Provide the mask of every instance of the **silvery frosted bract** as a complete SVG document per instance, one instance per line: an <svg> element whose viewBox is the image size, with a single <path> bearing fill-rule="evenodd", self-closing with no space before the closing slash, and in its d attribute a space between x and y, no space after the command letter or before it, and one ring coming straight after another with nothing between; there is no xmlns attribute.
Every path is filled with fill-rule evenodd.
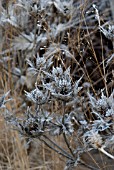
<svg viewBox="0 0 114 170"><path fill-rule="evenodd" d="M95 106L97 101L89 92L88 94L89 98L91 106L93 107L91 108L95 108Z"/></svg>
<svg viewBox="0 0 114 170"><path fill-rule="evenodd" d="M8 7L8 12L6 9L2 9L1 17L0 22L1 25L9 24L10 25L13 27L20 28L18 27L22 27L22 28L26 26L24 25L26 25L28 21L28 17L29 15L28 11L30 7L30 1L18 1L14 3L8 3L10 4L6 7Z"/></svg>
<svg viewBox="0 0 114 170"><path fill-rule="evenodd" d="M53 67L52 73L53 79L55 76L55 79L60 76L62 76L63 72L63 71L62 67L55 67L57 68Z"/></svg>
<svg viewBox="0 0 114 170"><path fill-rule="evenodd" d="M55 81L56 85L55 83L56 88L59 88L56 90L62 94L68 94L71 90L72 85L71 82L70 72L70 68L68 68L63 74L63 72L62 68L57 68L52 70L54 71L52 72L55 77Z"/></svg>
<svg viewBox="0 0 114 170"><path fill-rule="evenodd" d="M39 104L43 104L47 102L49 97L49 94L47 90L42 91L38 89L40 88L36 87L35 89L30 92L26 92L25 90L26 95L29 99L30 100L36 104L41 105Z"/></svg>
<svg viewBox="0 0 114 170"><path fill-rule="evenodd" d="M107 66L112 63L114 63L114 53L108 58L107 62Z"/></svg>
<svg viewBox="0 0 114 170"><path fill-rule="evenodd" d="M13 126L14 129L19 131L19 133L23 134L23 129L21 123L19 123L23 120L21 118L17 118L14 114L7 110L4 112L4 117L6 121L9 125Z"/></svg>
<svg viewBox="0 0 114 170"><path fill-rule="evenodd" d="M31 51L36 48L36 45L40 43L40 45L45 44L47 40L47 38L44 34L40 34L40 35L36 37L37 36L33 33L35 32L29 32L31 33L27 34L23 32L18 36L15 36L13 40L12 38L12 43L11 47L13 47L8 50L12 50L12 48L15 50L20 50L25 51L23 50ZM32 53L31 54L32 56Z"/></svg>
<svg viewBox="0 0 114 170"><path fill-rule="evenodd" d="M51 31L50 36L54 37L55 38L62 32L63 32L69 29L70 28L75 26L77 24L71 20L71 21L65 23L61 23L57 25L56 24L52 24L51 27Z"/></svg>
<svg viewBox="0 0 114 170"><path fill-rule="evenodd" d="M54 5L59 12L65 15L67 15L71 12L72 6L73 1L72 0L68 1L64 0L40 0L40 2L41 10L42 10L49 6Z"/></svg>
<svg viewBox="0 0 114 170"><path fill-rule="evenodd" d="M60 52L64 52L67 58L69 55L69 59L71 56L67 46L64 44L60 44L52 43L54 44L50 44L50 45L47 49L44 55L44 57L47 57L52 56L57 53ZM56 28L55 27L55 29L56 29ZM55 35L55 32L54 33Z"/></svg>
<svg viewBox="0 0 114 170"><path fill-rule="evenodd" d="M94 148L97 149L99 147L101 147L103 142L102 139L101 135L96 131L92 130L88 131L83 135L83 141L86 148L88 145L88 144Z"/></svg>
<svg viewBox="0 0 114 170"><path fill-rule="evenodd" d="M98 109L107 109L108 107L108 100L106 96L102 93L101 97L102 98L97 100L96 105Z"/></svg>
<svg viewBox="0 0 114 170"><path fill-rule="evenodd" d="M12 47L17 50L32 50L34 45L34 36L35 36L32 32L28 35L24 33L21 34L17 37L15 37L12 43Z"/></svg>
<svg viewBox="0 0 114 170"><path fill-rule="evenodd" d="M41 10L43 10L53 1L51 0L40 0L40 4Z"/></svg>
<svg viewBox="0 0 114 170"><path fill-rule="evenodd" d="M104 35L105 37L111 40L112 39L113 41L114 36L114 32L113 34L114 28L114 24L113 26L109 25L108 28L109 29L106 29L102 26L100 26L100 30Z"/></svg>
<svg viewBox="0 0 114 170"><path fill-rule="evenodd" d="M81 78L77 81L73 85L70 73L70 67L68 67L64 72L63 69L60 65L60 67L53 67L52 72L53 73L44 72L44 74L48 76L51 80L50 83L45 84L45 83L43 84L45 88L46 88L50 91L53 96L59 99L63 100L68 101L72 99L74 98L72 97L77 97L78 92L82 89L82 87L78 87L79 84L82 78Z"/></svg>
<svg viewBox="0 0 114 170"><path fill-rule="evenodd" d="M22 72L21 72L20 68L14 67L13 69L12 67L12 72L16 75L21 76Z"/></svg>
<svg viewBox="0 0 114 170"><path fill-rule="evenodd" d="M27 61L27 62L30 67L26 70L29 72L34 72L34 74L36 74L40 72L38 71L43 71L41 70L46 71L49 69L53 62L53 60L52 62L53 56L49 58L44 57L40 57L37 53L36 62L34 65L28 58Z"/></svg>
<svg viewBox="0 0 114 170"><path fill-rule="evenodd" d="M111 148L112 152L114 149L114 135L112 135L108 138L107 138L104 145L108 148Z"/></svg>
<svg viewBox="0 0 114 170"><path fill-rule="evenodd" d="M9 91L6 93L1 97L0 98L0 108L4 108L6 103L12 99L4 99L9 95L10 91Z"/></svg>
<svg viewBox="0 0 114 170"><path fill-rule="evenodd" d="M50 114L50 113L46 111L44 111L40 112L40 114L38 116L39 121L40 120L42 124L48 125L50 122L51 120L52 122L53 118Z"/></svg>
<svg viewBox="0 0 114 170"><path fill-rule="evenodd" d="M110 128L110 125L114 124L112 123L108 123L108 120L107 122L102 119L98 120L94 120L92 125L92 129L95 131L101 132L99 131L105 131L105 130Z"/></svg>
<svg viewBox="0 0 114 170"><path fill-rule="evenodd" d="M108 103L110 107L114 110L114 89L113 91L109 97L108 99Z"/></svg>
<svg viewBox="0 0 114 170"><path fill-rule="evenodd" d="M56 118L56 120L51 129L50 132L52 135L59 135L63 133L65 133L67 135L71 135L74 131L73 125L71 121L71 116L67 114L63 115L65 116L60 116Z"/></svg>
<svg viewBox="0 0 114 170"><path fill-rule="evenodd" d="M74 95L76 96L78 93L82 88L83 87L79 87L79 85L81 81L83 76L81 78L75 82L74 87Z"/></svg>
<svg viewBox="0 0 114 170"><path fill-rule="evenodd" d="M14 8L13 8L13 5L9 5L8 8L9 9L9 16L8 16L7 11L5 9L3 9L0 17L0 25L3 25L7 23L8 24L12 25L12 26L14 26L14 27L18 27L18 25L17 25L17 19L15 13L14 13ZM10 16L10 17L9 17Z"/></svg>
<svg viewBox="0 0 114 170"><path fill-rule="evenodd" d="M94 111L98 112L103 111L103 114L106 116L112 116L110 115L114 114L114 90L109 97L106 97L103 93L102 91L101 98L100 99L96 99L92 96L91 95L89 92L88 94L90 101L91 106L93 111Z"/></svg>
<svg viewBox="0 0 114 170"><path fill-rule="evenodd" d="M70 74L70 68L69 68L65 71L63 71L62 67L58 67L54 68L53 66L52 73L53 74L46 73L46 72L44 73L52 79L52 82L45 84L44 83L45 88L46 88L50 91L52 95L63 100L70 100L68 99L72 97L70 96L72 93L72 84Z"/></svg>
<svg viewBox="0 0 114 170"><path fill-rule="evenodd" d="M29 108L28 108L25 114L26 114L25 117L20 120L15 121L18 123L18 124L17 128L21 134L25 135L29 137L39 137L44 134L44 132L50 131L48 129L48 125L53 118L50 115L47 111L43 111L38 113L38 115L36 115L32 113L31 112Z"/></svg>
<svg viewBox="0 0 114 170"><path fill-rule="evenodd" d="M114 36L114 32L113 34L114 29L114 25L112 25L112 26L106 23L104 25L107 26L108 26L108 28L104 28L104 26L102 25L101 27L100 15L99 17L99 12L95 4L93 4L93 8L95 9L95 18L97 19L99 26L100 31L104 34L105 37L111 40L113 40Z"/></svg>
<svg viewBox="0 0 114 170"><path fill-rule="evenodd" d="M36 136L37 137L41 135L44 131L44 129L43 129L40 121L39 121L37 116L31 113L29 109L28 108L26 115L26 117L20 122L21 128L21 133L26 135L29 136L35 137Z"/></svg>
<svg viewBox="0 0 114 170"><path fill-rule="evenodd" d="M71 135L74 131L74 129L72 121L72 116L69 114L65 114L63 120L63 121L65 128L64 130L65 134Z"/></svg>
<svg viewBox="0 0 114 170"><path fill-rule="evenodd" d="M70 14L72 10L73 0L68 1L70 0L55 0L54 3L55 6L59 11L60 12L65 15L66 15Z"/></svg>
<svg viewBox="0 0 114 170"><path fill-rule="evenodd" d="M108 105L108 109L106 111L106 116L113 116L113 120L114 118L114 89L110 96L107 100Z"/></svg>

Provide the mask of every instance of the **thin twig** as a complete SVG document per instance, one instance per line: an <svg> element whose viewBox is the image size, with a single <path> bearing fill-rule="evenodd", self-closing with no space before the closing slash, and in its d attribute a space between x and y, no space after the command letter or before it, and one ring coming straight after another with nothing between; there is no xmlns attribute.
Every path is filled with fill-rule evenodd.
<svg viewBox="0 0 114 170"><path fill-rule="evenodd" d="M43 141L45 145L49 147L49 148L53 150L59 154L69 159L73 160L73 158L71 156L70 157L68 153L64 153L65 151L62 152L58 150L48 143L43 139L40 138L40 141ZM57 146L58 146L58 145L57 144Z"/></svg>
<svg viewBox="0 0 114 170"><path fill-rule="evenodd" d="M65 133L63 133L64 140L69 150L73 157L75 157L75 156L72 150L68 141ZM64 124L64 120L65 110L65 106L66 104L64 100L63 102L63 122Z"/></svg>
<svg viewBox="0 0 114 170"><path fill-rule="evenodd" d="M104 154L110 158L114 160L114 156L109 153L105 150L104 151L104 147L99 148L97 149L102 152Z"/></svg>
<svg viewBox="0 0 114 170"><path fill-rule="evenodd" d="M58 145L45 135L42 136L49 140L52 144L62 151L64 154L68 155L69 158L73 160L73 158L70 154L69 156L69 153L68 153L62 148Z"/></svg>

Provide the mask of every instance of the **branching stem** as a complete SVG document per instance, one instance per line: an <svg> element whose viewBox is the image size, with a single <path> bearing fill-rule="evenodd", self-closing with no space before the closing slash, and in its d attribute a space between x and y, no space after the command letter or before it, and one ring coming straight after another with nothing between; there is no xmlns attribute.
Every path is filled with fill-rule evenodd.
<svg viewBox="0 0 114 170"><path fill-rule="evenodd" d="M63 133L64 140L69 150L73 157L75 157L75 156L72 150L68 141L65 133ZM64 100L63 102L63 122L64 124L64 120L65 110L65 106L66 104Z"/></svg>
<svg viewBox="0 0 114 170"><path fill-rule="evenodd" d="M62 148L58 145L45 135L42 136L47 139L49 142L55 146L60 150L61 150L62 154L63 152L66 156L67 154L67 158L68 156L72 161L73 159L73 157ZM60 151L59 151L59 152L60 152Z"/></svg>

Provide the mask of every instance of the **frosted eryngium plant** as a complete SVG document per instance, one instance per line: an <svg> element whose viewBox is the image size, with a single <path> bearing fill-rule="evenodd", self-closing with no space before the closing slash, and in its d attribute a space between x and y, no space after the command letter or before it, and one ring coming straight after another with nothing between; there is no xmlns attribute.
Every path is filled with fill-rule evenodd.
<svg viewBox="0 0 114 170"><path fill-rule="evenodd" d="M25 136L29 138L30 140L34 138L38 138L41 142L42 141L49 147L59 154L69 159L74 160L75 155L74 154L69 142L68 143L68 138L72 136L74 132L74 124L72 120L73 120L74 115L67 112L65 112L65 105L63 106L64 108L63 115L59 115L50 111L47 111L43 105L47 102L49 105L48 100L50 100L51 100L51 96L50 95L50 99L49 99L48 95L48 91L50 91L44 83L44 89L48 90L46 94L43 89L41 90L37 87L36 83L36 88L30 92L26 92L26 97L34 103L36 108L34 112L32 111L28 108L25 114L25 118L16 118L13 114L9 114L7 110L4 116L7 122L8 122L15 127L14 128L18 130L20 134ZM55 89L54 88L58 90L61 92L62 88L63 88L62 96L66 95L66 94L70 95L69 89L73 94L72 90L74 91L74 88L76 88L75 91L80 89L77 82L76 82L74 86L72 86L70 75L70 71L69 67L65 72L61 67L56 67L58 68L53 68L52 73L54 74L48 74L52 77L51 84L53 81L58 84L55 85L53 86L53 90ZM51 136L57 136L59 135L63 135L64 139L64 140L69 151L65 151L65 149L61 148L58 144L51 140ZM67 100L63 96L62 99L66 104ZM58 98L57 96L51 95L53 96L52 98ZM57 86L57 85L59 86L59 90ZM73 89L71 89L71 85L72 87ZM78 91L77 94L78 96ZM72 94L71 97L72 99ZM59 97L60 100L60 95ZM4 99L5 101L5 96Z"/></svg>
<svg viewBox="0 0 114 170"><path fill-rule="evenodd" d="M27 70L27 72L33 72L34 74L38 74L39 72L44 70L45 71L49 70L49 69L53 63L52 58L53 60L53 56L49 58L43 57L45 56L41 57L37 54L36 61L34 65L28 58L27 61L28 65L30 66Z"/></svg>
<svg viewBox="0 0 114 170"><path fill-rule="evenodd" d="M44 103L38 103L39 99L44 101L43 97L47 94L44 94L39 90L36 83L36 89L30 92L31 93L26 92L27 97L34 103L35 103L37 108L34 112L30 110L30 108L27 109L26 113L24 118L16 118L13 114L9 114L8 109L4 115L7 122L14 126L16 130L18 130L20 134L27 137L31 142L34 137L45 143L48 147L52 149L59 154L68 159L65 169L69 168L71 166L76 166L81 163L87 166L81 159L81 155L86 152L90 151L94 149L98 149L100 151L108 157L114 160L114 156L105 150L105 148L113 148L114 144L114 137L113 133L114 129L114 114L113 116L114 110L113 105L114 95L114 91L108 98L102 93L100 99L97 99L88 92L89 98L89 102L91 109L90 114L94 116L94 120L86 120L86 116L84 120L80 121L76 124L75 113L69 113L65 112L65 104L64 106L63 115L56 115L56 114L46 110L43 106ZM61 147L55 142L51 138L51 136L57 136L62 134L68 150L65 150ZM83 142L83 145L78 145L78 141L76 148L69 143L68 139L71 137L78 139L79 135ZM62 67L55 69L53 74L57 76L59 73L59 76L63 76L62 78L66 80L66 78L64 75L66 72L63 72ZM1 108L6 102L5 98L9 93L8 91L1 99L1 103L2 101ZM95 168L88 165L89 168ZM58 97L53 95L56 99ZM46 99L45 102L49 102ZM51 75L53 79L55 78ZM66 95L65 93L61 95ZM67 100L64 101L67 103ZM76 128L75 125L78 125ZM64 100L64 98L61 99Z"/></svg>
<svg viewBox="0 0 114 170"><path fill-rule="evenodd" d="M86 133L85 131L84 138L84 142L88 147L88 143L94 148L98 149L99 150L105 154L109 157L113 159L114 159L114 156L113 156L104 150L104 148L107 148L109 143L110 139L113 139L114 125L114 90L109 97L106 97L102 91L101 98L99 99L97 99L94 97L89 93L88 94L90 100L91 110L91 115L92 113L94 117L95 115L95 120L93 120L91 124L90 124L88 129ZM105 138L107 137L102 134L105 133L105 135L108 135L108 138ZM114 142L112 142L111 145L114 145Z"/></svg>
<svg viewBox="0 0 114 170"><path fill-rule="evenodd" d="M80 163L91 169L96 169L86 164L82 158L83 154L95 149L100 151L113 160L114 156L108 150L114 147L114 92L113 91L109 98L102 93L100 99L88 92L89 100L87 100L87 92L90 87L86 89L82 88L82 82L89 80L89 71L85 69L86 67L85 61L90 54L85 52L91 51L91 47L86 30L97 29L94 20L96 18L98 22L98 28L108 39L112 39L113 26L106 29L104 25L101 24L99 12L94 4L92 10L95 9L95 15L90 15L91 9L90 8L91 4L87 4L87 11L86 11L86 6L84 2L72 0L39 0L41 1L33 0L15 0L15 3L9 3L6 7L2 8L2 12L0 16L0 26L3 31L3 35L4 39L2 41L3 48L1 54L9 55L5 58L0 60L0 62L4 63L4 69L8 70L8 63L3 61L6 60L11 61L12 74L22 79L20 84L25 86L24 79L27 87L26 73L31 74L31 77L34 77L37 82L34 90L26 89L25 95L32 104L32 108L27 108L23 117L18 118L14 116L14 113L10 113L6 108L4 115L7 122L14 126L14 129L18 130L20 134L26 137L31 141L35 138L39 139L41 141L56 152L67 159L65 170L77 167ZM56 142L51 139L61 135L66 146L65 149ZM0 98L0 107L5 109L5 104L11 99L4 99L8 96L9 92ZM113 54L107 62L108 67L113 58ZM30 79L29 83L34 84L31 78ZM79 36L74 38L75 33ZM61 109L55 107L57 104ZM100 69L101 64L100 62L99 67ZM7 47L7 51L5 46L5 44ZM86 85L89 82L85 82ZM90 26L88 25L90 21Z"/></svg>
<svg viewBox="0 0 114 170"><path fill-rule="evenodd" d="M10 91L9 91L6 93L1 97L0 98L0 108L4 108L6 103L12 99L4 99L9 95Z"/></svg>
<svg viewBox="0 0 114 170"><path fill-rule="evenodd" d="M44 89L45 90L39 90L39 87L38 89L37 85L36 83L36 88L30 92L30 93L25 91L27 98L32 101L32 102L36 104L36 106L40 105L47 102L49 98L49 94L48 90Z"/></svg>
<svg viewBox="0 0 114 170"><path fill-rule="evenodd" d="M114 89L113 91L109 97L106 97L102 91L101 98L97 100L98 99L94 98L89 92L88 95L89 97L92 110L92 112L96 114L96 116L103 118L107 117L108 116L112 117L113 119L114 113Z"/></svg>
<svg viewBox="0 0 114 170"><path fill-rule="evenodd" d="M52 73L53 74L47 73L49 72L44 72L44 74L46 74L51 80L51 82L49 83L43 83L44 87L49 90L52 95L53 96L64 101L72 100L75 94L75 98L77 94L82 88L83 87L78 87L79 83L81 80L81 78L73 84L72 81L70 74L70 67L68 67L64 72L63 69L60 65L60 67L59 67L54 68L53 66Z"/></svg>
<svg viewBox="0 0 114 170"><path fill-rule="evenodd" d="M98 9L97 8L95 4L93 4L93 8L95 9L95 18L97 19L99 26L100 31L105 35L103 36L105 36L109 39L113 39L114 37L114 32L113 34L114 29L114 25L110 25L107 23L105 23L105 24L101 26L100 18ZM107 30L106 28L103 27L106 26L104 27L108 26Z"/></svg>

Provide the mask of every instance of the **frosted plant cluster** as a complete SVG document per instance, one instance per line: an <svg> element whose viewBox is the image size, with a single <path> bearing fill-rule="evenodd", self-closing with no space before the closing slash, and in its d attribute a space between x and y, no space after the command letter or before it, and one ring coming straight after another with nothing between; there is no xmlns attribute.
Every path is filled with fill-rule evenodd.
<svg viewBox="0 0 114 170"><path fill-rule="evenodd" d="M11 125L15 129L24 137L31 141L35 138L41 141L48 147L64 157L66 161L66 170L77 167L79 164L84 165L88 168L93 169L97 168L87 164L82 159L83 154L96 150L97 150L113 161L114 159L113 151L114 147L114 96L113 81L110 82L110 87L106 86L106 81L104 84L104 78L105 76L100 73L107 71L107 77L110 76L108 80L114 78L113 70L109 63L113 60L113 54L107 59L100 61L95 58L92 63L90 55L92 50L94 51L90 41L85 39L90 35L85 30L92 30L96 29L96 25L93 23L97 22L97 30L112 42L113 28L109 23L107 30L106 30L104 25L101 25L99 10L98 10L96 5L91 3L87 7L84 2L72 0L20 0L16 0L15 3L9 2L8 5L1 8L2 11L0 15L0 27L4 38L2 41L2 50L0 54L4 56L0 61L3 65L4 70L8 71L8 65L7 61L11 63L11 73L14 77L15 91L21 87L23 87L24 96L23 103L26 103L25 108L25 112L22 117L10 112L7 108L7 104L14 101L7 97L10 95L10 90L0 98L0 109L4 108L4 113L3 115L7 123ZM99 71L103 80L100 82L101 86L99 91L94 84L94 82L93 70L88 71L94 62L98 64L98 65L95 71L101 66L103 69ZM59 145L60 144L52 139L62 135L66 149ZM75 44L73 37L75 32L79 35ZM5 34L3 30L7 30L7 37L5 40ZM91 18L91 23L87 27L87 23ZM87 8L85 13L81 12L86 8ZM104 67L109 70L111 71L104 70ZM109 93L107 93L107 88L109 88ZM87 65L88 70L84 69ZM85 14L85 18L81 17ZM10 31L12 31L12 35L11 37Z"/></svg>
<svg viewBox="0 0 114 170"><path fill-rule="evenodd" d="M58 90L59 85L58 87L54 85L50 91L51 85L48 87L44 85L45 90L47 90L47 93L42 90L38 89L36 84L36 88L30 92L26 92L26 97L30 100L35 104L35 108L34 113L29 107L27 110L24 118L17 118L12 114L9 113L7 109L5 113L4 112L4 116L7 122L14 126L14 129L18 130L20 134L26 137L31 140L36 138L43 142L49 147L59 154L68 159L66 167L70 167L71 165L76 166L81 163L81 155L86 152L96 149L100 151L108 157L114 159L113 155L104 149L110 149L114 148L114 133L113 135L114 129L114 91L108 98L101 92L101 98L97 99L92 95L88 92L89 99L88 103L90 106L91 112L89 113L91 117L95 118L92 120L88 120L84 112L79 114L83 114L82 120L78 120L76 111L68 112L66 107L69 100L73 100L73 94L68 92L68 96L66 101L66 93L62 92L62 98L60 93L53 95L53 90ZM44 105L47 103L50 104L50 100L58 100L62 102L63 106L63 115L59 115L49 111L45 109ZM58 136L63 134L64 139L69 151L66 151L51 139L51 136ZM78 145L76 148L69 143L69 138L71 137L79 139L81 138L83 142L83 146ZM0 100L1 102L1 107L5 107L5 103L11 99L5 99L9 93L8 91ZM66 87L70 86L66 81L66 77L64 76L65 72L62 71L60 66L59 75L61 75L63 79L66 83L62 83ZM55 80L56 79L56 83L62 80L52 77L51 83L54 84ZM59 74L56 69L53 74ZM78 86L76 87L80 89L82 87ZM76 88L75 85L73 91ZM69 74L68 76L67 78L69 78ZM80 150L80 152L77 151ZM77 95L78 97L78 92Z"/></svg>

